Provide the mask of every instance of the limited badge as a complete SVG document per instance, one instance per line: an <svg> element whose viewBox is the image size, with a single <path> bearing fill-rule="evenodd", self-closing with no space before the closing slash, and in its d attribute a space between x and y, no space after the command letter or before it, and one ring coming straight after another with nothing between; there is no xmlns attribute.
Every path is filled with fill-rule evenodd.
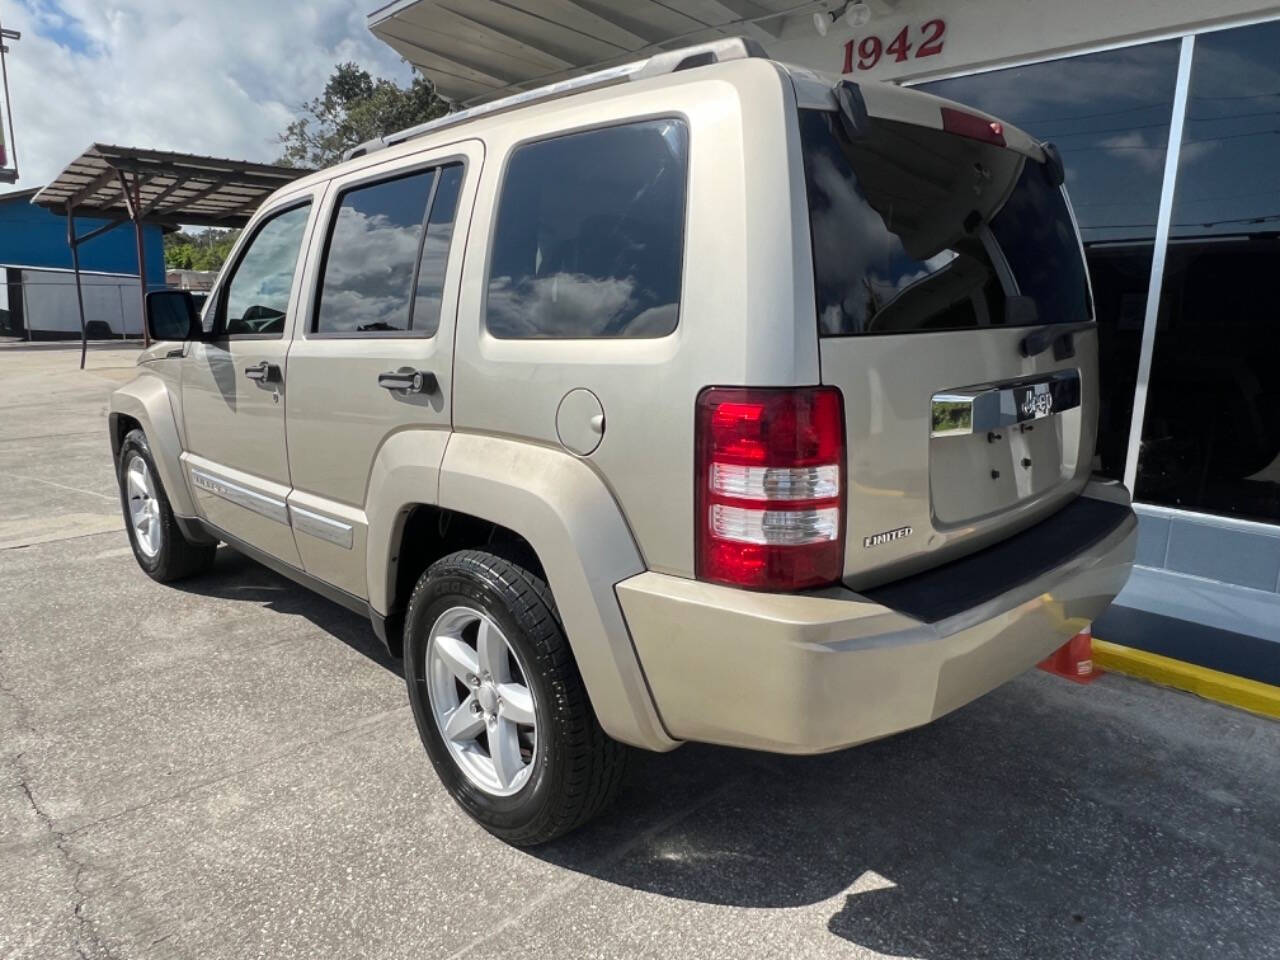
<svg viewBox="0 0 1280 960"><path fill-rule="evenodd" d="M902 539L911 535L913 531L912 526L905 526L864 537L863 542L864 548L870 548L894 541Z"/></svg>

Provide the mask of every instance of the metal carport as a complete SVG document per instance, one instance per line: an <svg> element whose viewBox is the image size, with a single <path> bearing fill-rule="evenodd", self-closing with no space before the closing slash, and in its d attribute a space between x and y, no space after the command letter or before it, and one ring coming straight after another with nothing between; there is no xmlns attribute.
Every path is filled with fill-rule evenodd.
<svg viewBox="0 0 1280 960"><path fill-rule="evenodd" d="M144 343L150 345L144 317L147 286L142 225L242 227L262 202L278 188L312 171L304 169L150 149L92 144L32 198L32 203L65 214L74 270L82 336L81 369L84 365L87 343L78 251L78 246L123 223L132 222L135 226L142 305ZM77 213L95 215L111 222L77 237L73 220Z"/></svg>
<svg viewBox="0 0 1280 960"><path fill-rule="evenodd" d="M433 81L440 95L463 107L562 80L600 68L644 58L663 50L731 36L747 36L768 48L782 36L784 24L798 17L808 20L816 13L845 8L838 0L572 0L393 0L367 16L370 30ZM899 0L870 0L876 9L891 9Z"/></svg>

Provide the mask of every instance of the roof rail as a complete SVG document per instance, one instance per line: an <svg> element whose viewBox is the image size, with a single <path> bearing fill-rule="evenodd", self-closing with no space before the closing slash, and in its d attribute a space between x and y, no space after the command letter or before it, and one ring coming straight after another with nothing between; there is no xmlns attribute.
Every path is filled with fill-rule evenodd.
<svg viewBox="0 0 1280 960"><path fill-rule="evenodd" d="M720 39L656 54L646 59L611 67L547 85L451 113L439 118L364 142L346 152L344 160L362 156L415 138L483 116L509 110L534 102L547 100L624 81L639 80L715 63L741 59L767 57L765 51L756 41L742 37Z"/></svg>

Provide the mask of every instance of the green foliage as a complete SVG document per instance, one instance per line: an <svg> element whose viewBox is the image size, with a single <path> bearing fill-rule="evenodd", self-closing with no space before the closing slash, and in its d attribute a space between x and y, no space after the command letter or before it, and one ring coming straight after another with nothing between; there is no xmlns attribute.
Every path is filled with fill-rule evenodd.
<svg viewBox="0 0 1280 960"><path fill-rule="evenodd" d="M166 269L219 270L225 261L240 232L239 230L225 230L208 228L198 232L181 232L166 234L164 238L164 252Z"/></svg>
<svg viewBox="0 0 1280 960"><path fill-rule="evenodd" d="M337 65L322 94L302 107L303 114L295 119L277 139L285 147L279 163L297 167L319 168L339 162L344 152L364 141L432 119L448 112L448 103L436 95L433 84L417 75L408 88L403 88L391 81L374 77L354 63L348 62Z"/></svg>

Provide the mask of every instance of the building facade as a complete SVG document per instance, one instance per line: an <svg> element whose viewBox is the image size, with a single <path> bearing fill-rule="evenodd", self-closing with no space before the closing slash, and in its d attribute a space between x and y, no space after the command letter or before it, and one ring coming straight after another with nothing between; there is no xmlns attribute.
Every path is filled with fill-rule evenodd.
<svg viewBox="0 0 1280 960"><path fill-rule="evenodd" d="M0 336L37 340L80 338L79 310L64 217L30 204L35 189L0 195L0 305ZM132 226L126 222L82 245L79 250L86 325L91 338L141 336L141 305L135 235ZM163 234L158 226L144 227L146 266L151 287L164 287ZM80 217L75 219L76 234L83 235L106 223L102 220Z"/></svg>
<svg viewBox="0 0 1280 960"><path fill-rule="evenodd" d="M990 0L977 4L904 2L856 30L792 32L774 51L779 56L856 77L894 80L979 107L1060 146L1089 262L1100 338L1103 392L1096 472L1126 482L1141 514L1140 566L1113 611L1095 627L1100 636L1280 684L1280 316L1267 290L1280 263L1280 15L1274 5L1235 3L1048 3Z"/></svg>
<svg viewBox="0 0 1280 960"><path fill-rule="evenodd" d="M371 28L412 61L462 91L509 82L502 94L528 85L534 51L562 65L538 76L543 83L585 66L605 66L655 52L652 46L746 32L778 59L849 78L903 83L981 108L1059 146L1090 266L1102 357L1103 403L1095 470L1130 487L1141 517L1139 568L1113 610L1096 627L1099 636L1273 683L1280 683L1280 321L1270 288L1280 264L1280 5L1242 0L1121 2L1097 0L867 0L866 4L757 2L595 4L592 10L614 33L576 14L558 34L519 18L469 23L465 34L429 0L401 1L370 15ZM476 30L521 44L509 55L493 38L475 46ZM651 45L603 55L601 44L626 45L628 36Z"/></svg>

